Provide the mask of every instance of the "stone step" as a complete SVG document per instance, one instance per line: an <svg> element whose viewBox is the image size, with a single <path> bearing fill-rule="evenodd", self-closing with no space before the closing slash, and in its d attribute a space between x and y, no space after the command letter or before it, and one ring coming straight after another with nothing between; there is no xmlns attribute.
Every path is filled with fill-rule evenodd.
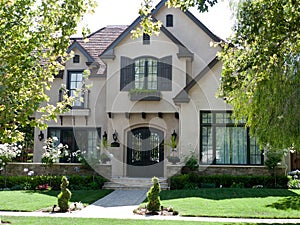
<svg viewBox="0 0 300 225"><path fill-rule="evenodd" d="M123 190L147 190L151 187L153 183L152 184L151 178L139 178L121 177L112 177L110 181L105 183L103 187L103 189ZM167 178L159 178L159 182L162 190L168 190L169 188L168 182Z"/></svg>

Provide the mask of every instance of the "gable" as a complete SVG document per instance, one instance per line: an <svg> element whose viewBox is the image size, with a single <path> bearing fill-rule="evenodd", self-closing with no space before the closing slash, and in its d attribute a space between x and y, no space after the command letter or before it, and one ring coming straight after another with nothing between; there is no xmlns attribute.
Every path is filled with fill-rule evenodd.
<svg viewBox="0 0 300 225"><path fill-rule="evenodd" d="M141 21L141 17L138 17L112 44L101 54L99 55L101 59L113 59L115 58L114 49L125 39L129 36L131 36L131 31L137 27L138 27ZM193 59L193 53L178 39L167 29L163 26L161 28L161 32L168 37L170 41L171 41L178 46L178 52L177 56L180 58L189 58ZM166 8L165 4L166 0L162 0L152 11L152 13L154 21L158 21L155 18L155 14L162 8Z"/></svg>

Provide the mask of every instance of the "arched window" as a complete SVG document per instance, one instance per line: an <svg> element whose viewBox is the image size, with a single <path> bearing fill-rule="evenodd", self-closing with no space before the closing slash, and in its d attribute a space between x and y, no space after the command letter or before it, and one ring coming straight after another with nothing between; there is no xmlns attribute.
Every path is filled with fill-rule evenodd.
<svg viewBox="0 0 300 225"><path fill-rule="evenodd" d="M142 58L135 60L135 83L134 88L136 89L140 89L157 90L157 82L158 66L158 62L156 59L152 58Z"/></svg>
<svg viewBox="0 0 300 225"><path fill-rule="evenodd" d="M172 14L168 14L167 16L166 14L166 27L173 27L173 15Z"/></svg>
<svg viewBox="0 0 300 225"><path fill-rule="evenodd" d="M167 56L159 59L152 57L142 57L134 59L122 56L121 59L120 87L120 91L128 91L132 89L158 90L163 91L172 91L172 56Z"/></svg>

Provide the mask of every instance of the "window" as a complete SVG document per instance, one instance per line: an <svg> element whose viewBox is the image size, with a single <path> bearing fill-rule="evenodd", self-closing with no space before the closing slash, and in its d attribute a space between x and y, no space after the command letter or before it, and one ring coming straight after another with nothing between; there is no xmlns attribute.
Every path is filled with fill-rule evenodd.
<svg viewBox="0 0 300 225"><path fill-rule="evenodd" d="M173 27L173 15L169 14L167 15L166 16L166 27Z"/></svg>
<svg viewBox="0 0 300 225"><path fill-rule="evenodd" d="M75 154L71 154L79 150L84 153L84 157L88 163L91 159L98 159L100 152L99 146L100 128L48 128L48 137L58 137L58 142L68 146L68 150L70 155L70 157L61 158L60 161L61 163L67 162L74 163L79 162Z"/></svg>
<svg viewBox="0 0 300 225"><path fill-rule="evenodd" d="M145 45L149 45L150 43L150 35L143 33L143 44Z"/></svg>
<svg viewBox="0 0 300 225"><path fill-rule="evenodd" d="M142 58L135 61L135 80L134 89L140 89L157 90L157 72L158 72L157 68L158 64L157 60L150 58Z"/></svg>
<svg viewBox="0 0 300 225"><path fill-rule="evenodd" d="M200 144L201 148L200 161L204 164L216 164L220 165L225 164L238 164L261 165L263 162L262 152L259 149L254 138L250 138L249 133L249 129L245 127L245 121L240 121L236 124L231 118L231 112L210 112L204 111L200 113L200 121L201 133Z"/></svg>
<svg viewBox="0 0 300 225"><path fill-rule="evenodd" d="M75 55L73 58L73 63L80 63L80 55Z"/></svg>
<svg viewBox="0 0 300 225"><path fill-rule="evenodd" d="M131 59L126 57L121 57L121 73L120 90L124 91L128 91L132 89L160 90L161 91L172 91L172 56L168 56L163 58L159 59L152 57L143 57L135 59Z"/></svg>
<svg viewBox="0 0 300 225"><path fill-rule="evenodd" d="M69 90L69 96L74 97L75 97L75 101L73 103L72 107L78 107L80 108L84 106L84 104L81 100L82 96L83 98L83 93L78 93L77 90L82 88L83 86L83 71L68 71L67 89Z"/></svg>

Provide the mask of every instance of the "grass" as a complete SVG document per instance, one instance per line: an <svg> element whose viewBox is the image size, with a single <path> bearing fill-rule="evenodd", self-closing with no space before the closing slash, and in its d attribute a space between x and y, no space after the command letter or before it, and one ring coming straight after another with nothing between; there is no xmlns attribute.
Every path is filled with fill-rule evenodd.
<svg viewBox="0 0 300 225"><path fill-rule="evenodd" d="M299 209L300 211L300 190L274 189L231 189L227 188L219 189L203 189L196 190L182 190L162 191L161 194L162 205L166 207L172 206L176 210L183 216L202 216L225 217L270 218L300 218ZM57 195L60 191L0 191L0 210L13 211L33 211L51 206L57 203ZM91 190L87 191L73 191L71 202L80 201L85 204L90 204L109 193L111 191L103 190Z"/></svg>
<svg viewBox="0 0 300 225"><path fill-rule="evenodd" d="M135 220L123 219L125 220L119 219L108 219L86 218L61 218L39 217L15 217L3 216L0 218L4 221L8 221L12 224L25 225L31 224L32 225L47 225L51 224L70 225L70 224L75 225L89 224L90 225L133 225L131 224L138 225L182 225L180 224L189 225L193 225L197 224L206 225L224 225L222 224L228 225L232 224L249 225L268 225L264 223L233 223L203 222L181 221L154 220ZM282 223L277 225L283 225ZM292 223L288 225L293 225Z"/></svg>
<svg viewBox="0 0 300 225"><path fill-rule="evenodd" d="M162 205L166 207L171 206L183 216L202 216L223 217L268 218L300 218L299 209L300 211L300 190L274 189L227 189L210 189L188 190L183 190L163 191L161 194Z"/></svg>
<svg viewBox="0 0 300 225"><path fill-rule="evenodd" d="M0 211L35 211L44 208L50 207L57 203L57 196L60 191L0 191ZM71 202L81 202L86 205L88 205L103 197L111 192L110 190L73 190L72 195Z"/></svg>

